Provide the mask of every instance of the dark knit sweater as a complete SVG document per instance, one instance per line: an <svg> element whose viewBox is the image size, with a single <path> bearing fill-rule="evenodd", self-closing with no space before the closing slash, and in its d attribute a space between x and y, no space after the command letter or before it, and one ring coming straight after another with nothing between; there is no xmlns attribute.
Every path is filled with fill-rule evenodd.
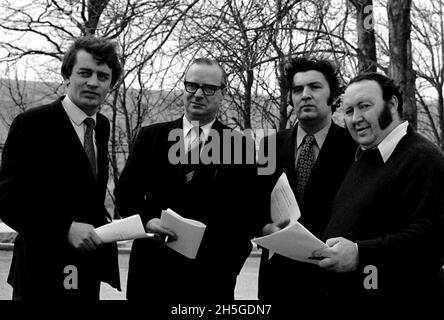
<svg viewBox="0 0 444 320"><path fill-rule="evenodd" d="M426 295L437 296L439 282L440 260L443 254L444 238L444 158L443 153L427 140L415 133L410 127L407 133L401 140L385 164L378 149L366 154L352 165L334 200L331 219L324 233L324 240L335 237L343 237L358 243L359 255L359 267L357 271L346 274L331 273L329 281L331 293L355 298L372 296L401 299L407 297L414 298ZM363 284L364 278L368 275L362 272L366 265L375 265L378 271L378 290L365 290Z"/></svg>

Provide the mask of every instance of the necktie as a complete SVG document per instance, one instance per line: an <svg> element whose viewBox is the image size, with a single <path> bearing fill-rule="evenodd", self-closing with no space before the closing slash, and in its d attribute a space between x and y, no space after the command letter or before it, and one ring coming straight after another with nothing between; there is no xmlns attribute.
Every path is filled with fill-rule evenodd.
<svg viewBox="0 0 444 320"><path fill-rule="evenodd" d="M302 143L301 150L296 167L297 183L297 199L300 204L302 203L305 190L308 181L315 161L314 153L312 147L315 142L314 136L307 134L304 138Z"/></svg>
<svg viewBox="0 0 444 320"><path fill-rule="evenodd" d="M95 178L96 176L97 178L96 160L94 147L93 140L93 131L95 124L95 122L93 118L87 117L84 121L86 128L84 136L84 148L92 169Z"/></svg>
<svg viewBox="0 0 444 320"><path fill-rule="evenodd" d="M200 150L203 142L200 138L202 133L202 129L196 126L192 128L189 132L190 138L188 141L188 146L187 157L188 163L185 167L185 182L187 183L191 181L193 177L195 172L196 166L200 161ZM193 138L192 132L194 132L194 136Z"/></svg>

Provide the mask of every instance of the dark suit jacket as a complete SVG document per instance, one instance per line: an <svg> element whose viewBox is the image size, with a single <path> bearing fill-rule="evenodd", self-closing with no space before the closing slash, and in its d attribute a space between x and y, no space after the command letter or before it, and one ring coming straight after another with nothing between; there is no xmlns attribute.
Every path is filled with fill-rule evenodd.
<svg viewBox="0 0 444 320"><path fill-rule="evenodd" d="M251 250L251 237L259 226L255 219L251 192L255 177L256 169L254 165L237 164L233 165L213 164L197 166L192 182L186 184L184 178L184 164L173 165L168 158L169 150L177 141L168 141L168 134L175 129L182 133L182 118L171 122L156 124L142 128L136 139L125 168L122 173L115 192L117 205L122 216L140 214L144 223L155 217L160 217L161 210L170 208L184 217L202 221L207 227L196 259L188 259L164 245L149 239L134 240L129 267L127 295L128 299L136 299L170 301L200 301L233 299L236 278ZM222 130L232 130L217 121L212 126L220 135L221 159L223 159Z"/></svg>
<svg viewBox="0 0 444 320"><path fill-rule="evenodd" d="M62 298L71 293L63 288L63 281L68 274L63 273L67 265L77 266L79 284L87 277L99 278L120 290L116 244L111 244L89 253L83 253L74 249L69 243L67 235L72 221L88 223L97 227L106 223L109 215L104 206L104 201L108 176L108 165L107 148L109 136L109 121L102 115L97 113L97 123L95 128L98 165L98 180L94 178L88 159L68 116L62 106L61 98L51 104L32 109L17 116L12 125L3 150L0 174L0 218L18 232L8 281L22 298Z"/></svg>
<svg viewBox="0 0 444 320"><path fill-rule="evenodd" d="M357 146L346 130L332 123L311 173L304 195L303 202L300 206L301 216L298 221L300 222L317 237L321 238L330 217L333 199L347 171L354 160L354 156ZM302 304L304 299L310 300L314 296L322 295L318 284L320 271L318 266L292 260L276 254L268 261L268 251L264 250L261 261L259 275L259 299L283 301L290 299L295 302L299 300ZM292 190L296 195L295 148L295 138L297 130L297 125L292 128L278 132L276 137L277 159L276 172L271 176L261 178L261 183L264 194L261 198L266 200L262 207L270 210L270 194L277 180L284 171L287 176ZM296 288L290 296L285 288Z"/></svg>

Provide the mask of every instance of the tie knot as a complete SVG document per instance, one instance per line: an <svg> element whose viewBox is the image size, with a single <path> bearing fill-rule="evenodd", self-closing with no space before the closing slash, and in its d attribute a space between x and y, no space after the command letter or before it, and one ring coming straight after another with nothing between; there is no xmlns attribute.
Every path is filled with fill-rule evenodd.
<svg viewBox="0 0 444 320"><path fill-rule="evenodd" d="M95 124L95 122L93 118L89 117L85 118L83 122L84 122L84 123L87 127L88 128L94 128Z"/></svg>
<svg viewBox="0 0 444 320"><path fill-rule="evenodd" d="M315 140L314 136L310 134L308 134L304 137L303 142L303 144L306 145L310 146L314 144Z"/></svg>

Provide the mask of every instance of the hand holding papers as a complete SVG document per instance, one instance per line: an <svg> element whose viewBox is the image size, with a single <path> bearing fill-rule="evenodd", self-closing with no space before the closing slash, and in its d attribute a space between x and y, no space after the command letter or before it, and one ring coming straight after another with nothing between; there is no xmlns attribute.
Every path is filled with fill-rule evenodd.
<svg viewBox="0 0 444 320"><path fill-rule="evenodd" d="M152 237L155 234L146 233L141 219L139 215L135 215L119 220L113 222L102 226L95 229L95 231L102 241L106 243L126 240L130 240L140 238Z"/></svg>
<svg viewBox="0 0 444 320"><path fill-rule="evenodd" d="M176 213L170 209L165 210L167 211L162 211L161 220L162 224L175 232L177 236L177 240L165 244L174 250L191 259L195 259L201 243L206 227L206 225L198 221L185 218Z"/></svg>
<svg viewBox="0 0 444 320"><path fill-rule="evenodd" d="M289 225L283 229L279 231L269 235L253 239L253 242L261 246L270 250L270 258L272 253L277 253L289 258L296 260L314 264L319 264L318 260L309 259L314 251L328 246L318 239L296 220L300 217L300 211L296 200L287 179L285 173L283 173L276 184L271 195L271 217L273 222L278 222L290 220Z"/></svg>

